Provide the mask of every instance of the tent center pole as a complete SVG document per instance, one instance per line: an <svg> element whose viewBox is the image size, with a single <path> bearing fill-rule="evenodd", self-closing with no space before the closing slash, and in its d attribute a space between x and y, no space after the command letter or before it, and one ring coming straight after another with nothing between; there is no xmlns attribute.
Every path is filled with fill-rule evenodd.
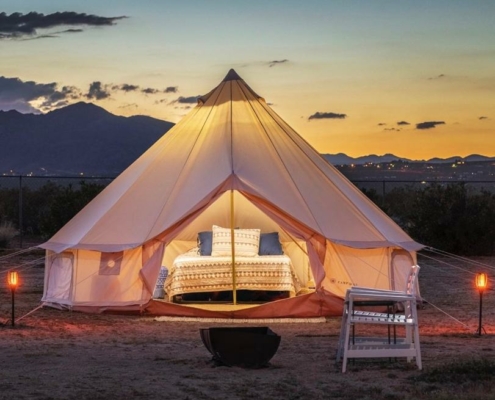
<svg viewBox="0 0 495 400"><path fill-rule="evenodd" d="M231 214L230 218L231 222L230 226L231 230L231 243L232 265L232 280L233 288L232 286L233 304L236 305L237 303L236 282L236 278L235 255L235 251L234 228L235 230L234 223L234 193L231 189L231 203L230 201Z"/></svg>

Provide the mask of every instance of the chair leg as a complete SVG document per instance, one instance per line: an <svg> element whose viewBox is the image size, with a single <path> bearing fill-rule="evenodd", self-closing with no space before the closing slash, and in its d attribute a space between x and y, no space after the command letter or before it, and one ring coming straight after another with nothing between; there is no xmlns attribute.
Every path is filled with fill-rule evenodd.
<svg viewBox="0 0 495 400"><path fill-rule="evenodd" d="M413 304L412 310L412 317L414 321L414 324L412 328L413 329L414 329L413 335L414 333L414 344L416 352L416 364L419 370L423 369L422 368L421 352L420 345L419 328L417 310L416 304Z"/></svg>
<svg viewBox="0 0 495 400"><path fill-rule="evenodd" d="M415 343L413 343L413 337L412 330L413 328L409 325L405 327L406 337L406 343L410 345L415 345ZM411 362L412 361L412 357L407 357L407 362Z"/></svg>
<svg viewBox="0 0 495 400"><path fill-rule="evenodd" d="M351 327L350 318L347 318L346 321L345 328L345 332L343 346L343 355L342 368L342 372L345 373L346 371L348 355L349 344L350 340L350 333Z"/></svg>
<svg viewBox="0 0 495 400"><path fill-rule="evenodd" d="M345 327L347 323L347 317L348 313L347 306L348 305L344 304L343 314L342 317L340 333L339 337L338 346L336 357L336 362L340 361L342 357L345 329Z"/></svg>
<svg viewBox="0 0 495 400"><path fill-rule="evenodd" d="M422 370L422 366L421 351L420 347L419 328L417 322L416 323L414 327L414 343L416 351L416 364L419 370Z"/></svg>
<svg viewBox="0 0 495 400"><path fill-rule="evenodd" d="M421 351L419 341L419 335L416 336L418 336L416 348L416 364L419 370L422 370L422 366Z"/></svg>

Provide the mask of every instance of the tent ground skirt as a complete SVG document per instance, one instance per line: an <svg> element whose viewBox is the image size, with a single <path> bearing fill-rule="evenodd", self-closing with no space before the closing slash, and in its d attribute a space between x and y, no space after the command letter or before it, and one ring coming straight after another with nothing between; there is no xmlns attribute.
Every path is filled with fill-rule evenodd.
<svg viewBox="0 0 495 400"><path fill-rule="evenodd" d="M309 294L263 304L259 305L240 306L226 305L215 305L211 306L207 305L183 305L154 300L150 301L145 308L145 312L152 315L161 316L193 317L212 318L237 318L241 319L276 318L282 317L287 318L303 318L340 316L342 312L343 301L342 299L327 292L315 292Z"/></svg>

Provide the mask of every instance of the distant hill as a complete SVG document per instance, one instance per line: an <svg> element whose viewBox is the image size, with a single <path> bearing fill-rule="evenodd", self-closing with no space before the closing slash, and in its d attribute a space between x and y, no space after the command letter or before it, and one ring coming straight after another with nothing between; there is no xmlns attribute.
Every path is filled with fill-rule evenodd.
<svg viewBox="0 0 495 400"><path fill-rule="evenodd" d="M116 176L124 170L175 124L141 115L127 117L117 116L91 103L80 102L45 114L23 114L16 111L0 111L0 176L4 174L27 175L26 174L76 176L82 174L92 176ZM430 163L450 163L460 160L471 162L476 161L495 161L495 157L490 157L474 154L464 158L457 156L444 159L438 158L427 160L412 160L391 154L377 155L373 154L354 158L342 153L323 155L329 162L337 166L342 165L390 162L400 160L407 162Z"/></svg>
<svg viewBox="0 0 495 400"><path fill-rule="evenodd" d="M333 165L343 165L373 163L386 163L399 160L402 161L416 163L428 163L432 164L439 163L452 163L456 161L476 162L485 161L495 161L495 157L489 157L476 154L470 155L466 157L456 156L445 158L434 158L427 160L414 160L401 157L391 154L387 154L380 156L372 154L373 155L362 156L354 158L342 153L336 154L323 154L323 157Z"/></svg>
<svg viewBox="0 0 495 400"><path fill-rule="evenodd" d="M411 160L404 158L399 157L392 154L386 154L382 156L374 155L375 154L355 158L348 156L342 152L337 154L323 154L323 157L332 164L337 165L363 164L368 163L375 163L390 162L398 160L407 161L411 161Z"/></svg>
<svg viewBox="0 0 495 400"><path fill-rule="evenodd" d="M16 174L55 175L78 175L82 172L86 175L113 176L121 172L135 160L175 124L145 116L122 117L113 114L91 103L80 102L42 115L22 114L16 111L0 112L0 174L7 173L11 170Z"/></svg>

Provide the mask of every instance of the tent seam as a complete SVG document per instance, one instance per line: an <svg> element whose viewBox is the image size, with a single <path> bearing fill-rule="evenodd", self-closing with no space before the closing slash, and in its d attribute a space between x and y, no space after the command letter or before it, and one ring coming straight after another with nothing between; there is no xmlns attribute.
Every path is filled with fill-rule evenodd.
<svg viewBox="0 0 495 400"><path fill-rule="evenodd" d="M315 216L312 212L309 206L294 180L284 161L282 159L279 152L268 134L267 130L264 125L256 111L249 100L241 85L238 85L245 98L247 102L251 108L261 126L266 137L271 144L273 149L277 155L279 160L284 167L285 170L292 182L300 197L306 206L307 210L312 217L314 222L321 232L323 232L321 227L318 222ZM286 133L285 129L270 115L277 125ZM257 102L260 103L259 99L256 99ZM302 222L298 220L300 223Z"/></svg>
<svg viewBox="0 0 495 400"><path fill-rule="evenodd" d="M377 232L387 241L389 241L382 231L372 222L354 202L350 202L350 203L354 210L358 212L361 217L368 222L369 226L373 228ZM317 164L308 157L313 165L320 171L324 179L341 192L343 193L342 189L336 186L334 182L325 174ZM288 133L279 122L272 116L270 112L273 112L278 118L283 119L270 108L265 108L263 104L258 101L263 108L268 111L270 115L278 126L286 133ZM289 135L287 135L296 147L299 148L306 156L306 153L293 138ZM326 163L333 167L333 165L329 163L318 152L314 151L315 156L316 155ZM304 143L306 143L310 149L313 149L311 145L300 135L298 135ZM390 219L390 217L376 206L374 207L383 214ZM289 127L289 128L295 132L293 128L284 121ZM342 175L338 170L334 170L341 175Z"/></svg>
<svg viewBox="0 0 495 400"><path fill-rule="evenodd" d="M179 174L178 174L173 186L175 188L177 182L182 175L185 167L187 165L192 153L196 146L206 124L209 119L211 114L213 111L213 107L211 107L210 111L205 119L203 125L199 131L189 152ZM156 219L154 224L153 223L146 236L146 240L143 241L143 244L152 238L147 238L154 229L156 225ZM160 209L156 215L159 216L163 211L169 202L170 196L169 196ZM215 105L223 89L224 84L220 84L217 88L223 86L219 90L216 98L214 103ZM204 102L200 107L200 108L204 106Z"/></svg>

